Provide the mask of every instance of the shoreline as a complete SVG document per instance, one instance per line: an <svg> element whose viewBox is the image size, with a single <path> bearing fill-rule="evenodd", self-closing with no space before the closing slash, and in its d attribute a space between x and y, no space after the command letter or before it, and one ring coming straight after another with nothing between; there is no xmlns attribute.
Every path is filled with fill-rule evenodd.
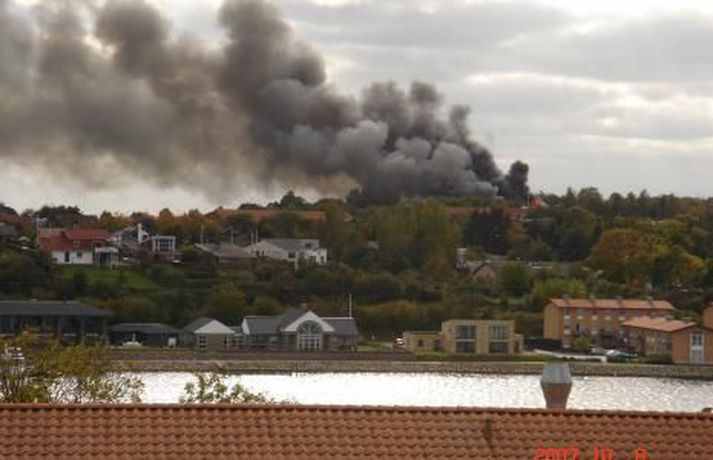
<svg viewBox="0 0 713 460"><path fill-rule="evenodd" d="M146 372L201 372L218 370L230 373L403 373L419 373L517 375L540 375L544 362L459 362L364 360L335 360L265 359L194 359L190 360L174 359L115 359L121 371ZM713 366L660 365L569 362L573 376L647 377L713 381Z"/></svg>

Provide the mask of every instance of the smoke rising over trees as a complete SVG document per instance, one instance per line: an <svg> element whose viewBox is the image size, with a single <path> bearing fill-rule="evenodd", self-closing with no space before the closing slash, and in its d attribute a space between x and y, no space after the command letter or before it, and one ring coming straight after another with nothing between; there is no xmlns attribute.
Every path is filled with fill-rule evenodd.
<svg viewBox="0 0 713 460"><path fill-rule="evenodd" d="M97 7L90 2L44 2L34 8L31 19L20 16L11 0L0 0L0 137L0 157L25 165L45 165L94 187L131 175L162 186L182 186L222 200L245 182L311 187L325 193L342 193L357 188L366 202L393 202L402 197L481 195L526 198L528 166L516 161L506 176L497 168L490 152L471 139L467 126L468 108L459 105L445 109L442 95L430 84L415 81L407 91L388 81L370 84L358 98L341 94L327 80L322 56L295 37L275 6L263 0L226 0L217 17L227 36L219 48L206 45L197 38L176 34L157 8L141 0L111 0Z"/></svg>

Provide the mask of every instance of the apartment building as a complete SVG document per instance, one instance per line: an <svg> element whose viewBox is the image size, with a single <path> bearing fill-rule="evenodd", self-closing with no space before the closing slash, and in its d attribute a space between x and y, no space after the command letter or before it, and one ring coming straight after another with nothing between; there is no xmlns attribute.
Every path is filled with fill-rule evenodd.
<svg viewBox="0 0 713 460"><path fill-rule="evenodd" d="M636 317L623 323L624 335L627 343L639 353L645 355L669 356L674 364L713 364L713 304L704 311L703 321L701 325L691 321L682 321L665 318Z"/></svg>
<svg viewBox="0 0 713 460"><path fill-rule="evenodd" d="M497 354L507 354L520 353L522 350L523 336L515 333L515 322L511 320L486 320L454 319L443 322L441 326L441 331L407 331L403 333L404 345L406 349L413 352L434 351L443 351L451 353Z"/></svg>
<svg viewBox="0 0 713 460"><path fill-rule="evenodd" d="M623 336L622 323L637 317L665 318L671 316L676 308L668 302L663 300L641 299L628 299L616 298L612 299L580 298L565 298L552 298L544 310L543 329L545 338L560 340L564 348L570 347L578 337L584 336L588 338L590 343L606 347L616 347L621 343Z"/></svg>

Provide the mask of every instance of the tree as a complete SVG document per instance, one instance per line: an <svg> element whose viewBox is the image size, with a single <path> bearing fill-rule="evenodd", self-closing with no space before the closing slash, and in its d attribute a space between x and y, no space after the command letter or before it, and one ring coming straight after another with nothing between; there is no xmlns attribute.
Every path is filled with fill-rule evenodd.
<svg viewBox="0 0 713 460"><path fill-rule="evenodd" d="M650 257L652 248L647 236L638 230L623 228L614 228L604 232L597 243L593 248L587 263L592 268L602 270L606 278L614 282L642 284L650 272L651 261Z"/></svg>
<svg viewBox="0 0 713 460"><path fill-rule="evenodd" d="M21 336L2 342L5 351L0 355L0 403L100 403L139 402L143 384L138 378L116 372L107 347L99 345L93 346L88 345L64 346L55 341L45 342L29 332L25 332Z"/></svg>
<svg viewBox="0 0 713 460"><path fill-rule="evenodd" d="M485 213L477 213L472 216L468 223L465 234L465 243L471 246L480 246L490 253L503 255L508 251L507 235L510 219L503 209L497 208Z"/></svg>
<svg viewBox="0 0 713 460"><path fill-rule="evenodd" d="M536 311L540 311L548 303L550 298L560 298L566 295L574 298L585 297L588 289L582 280L570 278L550 278L536 283L532 290L531 294L533 307Z"/></svg>
<svg viewBox="0 0 713 460"><path fill-rule="evenodd" d="M528 292L530 282L527 268L524 264L518 263L507 263L503 265L498 274L498 281L501 289L506 292L515 295L522 295Z"/></svg>
<svg viewBox="0 0 713 460"><path fill-rule="evenodd" d="M211 317L230 324L238 324L244 315L245 299L245 295L243 291L231 283L227 283L218 287L208 298L202 310L202 315Z"/></svg>
<svg viewBox="0 0 713 460"><path fill-rule="evenodd" d="M275 401L260 393L251 392L238 382L234 383L231 389L224 380L224 374L219 371L208 373L197 373L193 375L196 381L187 383L184 388L184 394L180 399L180 403L257 403L261 404L272 403Z"/></svg>
<svg viewBox="0 0 713 460"><path fill-rule="evenodd" d="M446 276L453 270L456 255L455 250L462 238L458 227L446 213L442 205L434 201L429 201L418 208L417 219L417 231L414 242L417 258L416 262L423 271L433 278L442 278Z"/></svg>

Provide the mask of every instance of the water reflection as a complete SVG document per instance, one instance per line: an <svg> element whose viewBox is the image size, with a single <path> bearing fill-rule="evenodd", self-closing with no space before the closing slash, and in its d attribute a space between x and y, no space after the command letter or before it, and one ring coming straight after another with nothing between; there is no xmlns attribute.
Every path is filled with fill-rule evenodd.
<svg viewBox="0 0 713 460"><path fill-rule="evenodd" d="M267 374L234 376L228 379L229 382L240 380L249 390L262 392L276 399L308 404L424 406L522 407L544 408L544 400L539 385L539 377L532 375L478 375L383 373L308 373L304 374ZM622 377L575 377L569 404L571 408L670 411L699 411L713 403L713 383L687 380ZM177 402L185 385L192 378L190 373L139 373L145 384L144 402L167 403Z"/></svg>

